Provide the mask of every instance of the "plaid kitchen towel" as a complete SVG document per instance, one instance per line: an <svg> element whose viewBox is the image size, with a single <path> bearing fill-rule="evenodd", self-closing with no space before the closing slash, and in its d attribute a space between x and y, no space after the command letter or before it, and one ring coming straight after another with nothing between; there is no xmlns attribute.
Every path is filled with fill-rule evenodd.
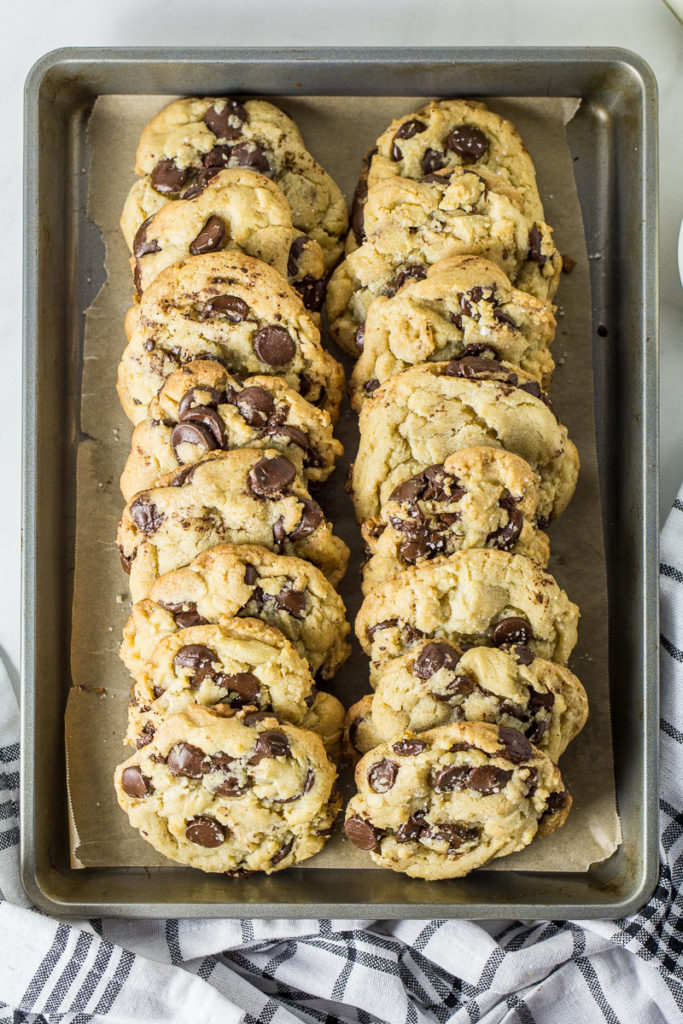
<svg viewBox="0 0 683 1024"><path fill-rule="evenodd" d="M291 1024L298 1021L409 1024L543 1022L656 1024L683 1021L683 904L680 887L683 870L683 488L663 530L661 577L662 631L662 683L660 837L661 870L656 894L638 914L620 921L475 923L463 921L294 921L94 920L63 924L38 912L27 903L18 876L18 713L7 678L0 678L0 908L0 1022L115 1022Z"/></svg>

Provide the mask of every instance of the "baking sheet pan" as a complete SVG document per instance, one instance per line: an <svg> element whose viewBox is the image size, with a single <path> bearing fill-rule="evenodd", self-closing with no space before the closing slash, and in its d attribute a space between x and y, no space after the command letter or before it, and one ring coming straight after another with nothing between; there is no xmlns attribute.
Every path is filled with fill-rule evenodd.
<svg viewBox="0 0 683 1024"><path fill-rule="evenodd" d="M122 873L102 868L86 874L98 876L102 883L110 883L118 896L99 905L99 912L216 914L244 913L244 902L249 902L249 913L266 915L290 913L292 916L420 916L437 912L438 916L502 916L501 897L507 906L505 913L520 913L522 916L543 916L543 906L549 907L549 914L560 917L563 893L572 893L568 904L572 917L592 912L587 894L596 894L600 909L592 911L606 917L610 913L606 905L611 896L613 905L622 906L626 898L642 901L648 896L646 889L653 877L652 802L642 801L633 808L634 814L625 814L621 795L625 781L627 797L634 794L628 792L628 783L637 790L639 784L652 785L652 762L639 780L634 778L638 757L646 754L649 735L657 736L646 713L642 721L634 722L634 708L638 707L638 697L644 707L651 675L640 676L634 665L630 667L629 706L625 718L634 730L642 729L642 735L636 738L639 755L632 750L624 779L619 777L623 724L620 719L624 707L614 710L618 728L615 753L620 788L620 810L624 819L624 848L600 866L588 871L530 877L525 871L485 872L461 882L426 886L393 875L388 881L383 872L353 872L354 878L347 877L352 873L312 867L306 870L306 894L299 894L291 906L288 904L292 894L292 879L302 871L288 872L270 879L250 880L227 892L224 885L214 879L197 879L194 873L185 873L177 869L155 869L154 875L166 876L165 899L160 889L154 894L155 886L141 885L134 870ZM613 263L618 254L618 245L629 224L629 214L633 213L635 200L642 202L642 193L633 190L634 181L623 177L624 185L616 193L609 191L614 182L613 175L620 177L624 167L616 158L619 141L617 131L629 127L633 130L634 113L640 111L640 131L643 134L652 128L651 122L644 118L648 88L652 89L646 69L640 67L640 88L634 88L634 64L622 55L609 61L595 54L593 62L577 60L573 88L553 90L556 95L569 93L583 97L580 137L572 139L578 151L577 165L584 160L593 188L581 188L581 174L577 174L582 201L595 203L593 210L584 207L585 223L595 235L589 238L589 252L600 257L590 262L599 263L598 273L594 273L594 323L607 323L609 339L615 331L614 343L596 345L596 411L599 419L601 456L603 457L603 485L610 469L613 473L611 485L619 484L632 466L634 452L640 449L645 452L654 436L645 431L651 424L633 418L630 423L628 463L613 460L615 439L618 442L626 424L619 423L619 434L615 414L621 412L627 379L614 394L615 372L624 368L625 359L629 378L640 377L641 390L636 389L633 400L652 397L646 386L652 373L652 358L644 341L643 307L641 307L641 323L637 318L630 323L625 315L629 295L626 293L621 307ZM299 86L312 94L376 92L381 82L381 93L465 94L466 92L492 95L511 92L510 83L520 63L512 57L521 51L502 51L499 62L490 61L489 73L497 79L502 69L509 71L494 85L493 81L486 87L471 77L465 81L460 77L473 51L430 52L441 61L439 84L431 89L416 88L430 80L437 65L421 63L416 52L375 54L318 54L318 60L312 64L296 59L294 55L252 54L252 61L247 54L227 54L222 56L224 78L220 88L210 88L209 65L194 55L179 63L187 64L177 72L172 92L254 92L253 86L242 84L250 79L256 58L266 80L276 72L278 86L271 91L281 93L290 91L283 87L304 80L314 70L318 71L305 87L304 83ZM66 368L61 367L61 376L65 368L69 379L63 381L65 395L56 396L53 391L50 403L53 417L62 415L62 424L74 426L70 442L59 451L62 469L57 481L61 506L65 514L53 541L62 558L73 558L73 455L79 440L82 440L79 424L79 357L81 351L81 323L79 313L89 303L85 300L89 283L96 287L98 270L101 272L102 252L98 253L98 240L90 234L83 210L84 193L87 186L87 153L82 130L94 97L101 92L127 92L128 88L117 88L116 70L125 62L110 53L91 61L94 78L109 72L107 83L88 81L88 74L74 75L73 61L57 56L49 74L41 75L38 93L46 101L50 92L48 86L56 82L56 69L67 79L60 82L61 88L52 94L52 104L64 104L64 116L68 122L71 145L65 154L67 167L75 158L78 171L65 181L65 169L62 170L60 183L69 192L69 185L76 190L66 197L71 199L71 208L64 211L63 236L70 246L72 264L71 286L77 286L61 327L65 328L60 353L63 356L67 338L73 357ZM622 510L626 508L640 517L623 524L637 545L644 540L643 529L647 530L652 494L646 491L651 481L651 471L644 472L634 493L629 492L627 504L613 507L614 492L604 486L606 542L619 520L624 518ZM630 575L630 608L624 608L624 595L617 602L619 618L617 631L611 630L610 657L612 665L610 676L614 680L614 663L632 638L622 636L627 615L640 617L640 638L647 644L643 652L652 664L651 645L648 643L647 630L653 628L645 606L646 591L638 592L637 558L627 563ZM621 94L623 126L620 122L619 111L610 111L608 136L604 131L604 108L599 107L595 94L585 95L587 82L580 81L578 71L591 72L595 91L596 66L602 61L603 87L606 88L605 103L608 97L613 108ZM25 882L30 890L41 889L43 904L54 908L55 903L62 909L62 900L46 890L43 881L37 882L37 832L34 832L26 858ZM30 735L25 738L39 757L28 767L38 771L28 796L39 801L53 782L46 779L44 755L32 742L36 737L35 728L28 727ZM544 78L536 70L536 80L519 80L519 91L533 96L534 92L547 92L547 82L558 75L561 66L550 59L544 66ZM63 602L69 601L69 579L51 578L56 597L61 592L61 605L51 607L53 621L56 613L61 616L65 635L55 639L57 645L68 645L67 609ZM145 88L144 77L136 76L136 92L159 91L158 74L169 71L160 59L149 57L141 62L140 69L150 71L156 89ZM80 903L83 897L77 878L64 866L57 869L57 877L67 886L67 877L72 885L71 897L64 902L72 906L75 901L79 912L84 912ZM630 854L633 859L620 867L627 872L610 890L599 877L605 874L609 877L614 864ZM49 531L44 514L37 525L36 541L43 544ZM529 886L530 878L547 878L547 896L554 890L558 898L546 898L542 894L543 882ZM641 244L642 253L652 241L652 232L647 223ZM617 233L606 231L615 213L614 207L624 206L616 220ZM44 461L43 444L40 449L40 478L34 484L41 485L47 465ZM45 580L41 572L40 592L26 595L33 600L43 598ZM621 92L613 88L615 74L623 70L624 83L621 83ZM43 708L38 700L31 706L28 693L26 710L40 713ZM55 398L67 398L69 408L55 409ZM616 568L610 543L607 544L611 576ZM651 274L639 282L645 300L644 288L652 285ZM54 842L64 828L64 822L55 823ZM344 890L350 903L339 906L339 893ZM537 898L526 903L520 894L534 892ZM624 699L624 680L619 681L620 702ZM645 568L650 569L650 561L643 565L642 579L648 584ZM418 76L410 90L406 89L406 80ZM335 898L331 907L327 900L327 893L334 892ZM63 678L62 701L70 679ZM47 283L45 273L38 276L38 285ZM578 896L583 880L584 899L580 902ZM642 166L636 178L643 187ZM617 322L623 318L627 338ZM37 412L47 412L44 399ZM236 904L225 904L226 898L238 901ZM48 351L41 351L43 358L50 359ZM651 552L639 551L646 560ZM59 689L52 673L52 687ZM612 624L614 623L614 601L612 601ZM588 119L583 116L583 108L586 108ZM49 679L40 677L44 686ZM500 875L509 875L511 878L503 880ZM597 180L602 189L594 189ZM609 423L603 413L609 411ZM594 249L593 241L602 243ZM321 876L338 876L336 886L334 878ZM55 522L50 523L54 535ZM54 204L54 173L52 199ZM457 81L452 80L457 69ZM56 720L61 724L61 712ZM646 711L651 712L651 701ZM457 54L457 63L452 58Z"/></svg>

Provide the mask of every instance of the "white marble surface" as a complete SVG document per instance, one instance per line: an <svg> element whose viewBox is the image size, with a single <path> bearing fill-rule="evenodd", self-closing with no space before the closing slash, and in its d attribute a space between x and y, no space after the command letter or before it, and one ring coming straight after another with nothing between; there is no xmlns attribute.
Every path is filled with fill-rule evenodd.
<svg viewBox="0 0 683 1024"><path fill-rule="evenodd" d="M683 292L677 275L676 250L678 229L683 213L683 27L661 0L491 0L433 0L428 5L409 0L257 0L196 0L191 4L174 0L119 0L101 5L84 0L63 0L58 4L35 0L5 10L0 67L0 112L3 126L3 158L0 167L0 200L3 223L0 283L0 341L3 361L0 389L3 429L3 499L0 503L0 547L4 582L0 595L0 648L16 683L19 657L20 575L21 212L21 131L23 82L32 63L48 50L64 46L174 45L178 46L301 45L581 45L626 47L641 54L656 72L660 91L662 354L661 424L662 514L667 510L683 476Z"/></svg>

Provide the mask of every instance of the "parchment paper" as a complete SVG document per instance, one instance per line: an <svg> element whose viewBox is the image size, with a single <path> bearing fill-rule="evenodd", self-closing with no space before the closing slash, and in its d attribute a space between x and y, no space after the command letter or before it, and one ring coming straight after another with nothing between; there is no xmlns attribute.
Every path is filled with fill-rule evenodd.
<svg viewBox="0 0 683 1024"><path fill-rule="evenodd" d="M123 745L130 680L116 653L128 612L127 579L121 568L115 543L117 522L124 504L117 485L133 433L119 406L115 390L116 368L125 343L123 319L133 293L127 250L117 225L121 209L134 177L134 154L142 127L171 97L105 97L98 99L88 128L92 155L88 214L101 230L106 249L107 280L86 316L81 422L83 434L78 460L76 561L73 612L72 659L73 686L65 718L73 864L86 867L170 865L132 830L115 799L112 778L115 765L129 755ZM587 725L562 758L561 769L575 801L565 828L519 853L489 865L501 870L581 871L610 855L621 841L616 810L608 690L606 577L600 513L593 415L588 259L565 127L579 104L571 99L492 100L489 106L515 122L535 162L547 217L560 250L578 261L571 275L563 275L558 296L558 328L553 350L557 368L552 395L554 406L580 451L582 466L577 494L563 518L551 527L551 571L581 609L583 622L571 665L589 692L590 714ZM422 106L422 98L286 98L274 99L297 121L312 152L351 197L363 155L393 117ZM347 452L332 478L317 495L336 530L352 549L350 567L341 589L351 623L359 607L360 534L342 483L357 446L357 418L345 403L337 430ZM348 706L367 691L367 662L355 640L353 656L328 687ZM369 870L370 860L338 834L310 864Z"/></svg>

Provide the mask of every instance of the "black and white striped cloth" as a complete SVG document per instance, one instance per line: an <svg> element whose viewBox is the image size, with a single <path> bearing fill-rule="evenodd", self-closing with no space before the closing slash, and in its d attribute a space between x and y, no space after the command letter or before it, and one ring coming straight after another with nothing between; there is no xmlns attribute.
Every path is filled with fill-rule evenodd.
<svg viewBox="0 0 683 1024"><path fill-rule="evenodd" d="M683 699L683 489L662 533L662 686L660 835L661 871L656 894L638 915L618 921L477 923L461 921L174 921L94 920L63 924L38 912L27 903L18 874L18 714L7 679L0 681L0 1022L39 1021L82 1024L88 1021L231 1024L293 1024L298 1021L406 1024L491 1024L577 1023L656 1024L683 1020Z"/></svg>

